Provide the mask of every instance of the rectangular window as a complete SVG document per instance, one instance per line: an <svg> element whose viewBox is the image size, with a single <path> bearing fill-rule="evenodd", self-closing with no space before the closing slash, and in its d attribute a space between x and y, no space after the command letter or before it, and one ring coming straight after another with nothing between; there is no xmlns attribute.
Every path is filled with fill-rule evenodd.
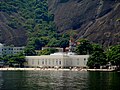
<svg viewBox="0 0 120 90"><path fill-rule="evenodd" d="M58 65L58 60L56 60L56 65Z"/></svg>
<svg viewBox="0 0 120 90"><path fill-rule="evenodd" d="M86 58L84 58L84 65L86 65Z"/></svg>
<svg viewBox="0 0 120 90"><path fill-rule="evenodd" d="M44 65L44 60L42 60L42 64Z"/></svg>
<svg viewBox="0 0 120 90"><path fill-rule="evenodd" d="M59 61L59 65L61 65L61 61Z"/></svg>
<svg viewBox="0 0 120 90"><path fill-rule="evenodd" d="M39 64L39 59L38 61L38 66Z"/></svg>

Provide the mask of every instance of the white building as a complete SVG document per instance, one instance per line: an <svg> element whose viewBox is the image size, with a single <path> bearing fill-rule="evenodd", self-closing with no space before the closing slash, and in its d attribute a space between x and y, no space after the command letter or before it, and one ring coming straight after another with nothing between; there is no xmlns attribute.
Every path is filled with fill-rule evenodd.
<svg viewBox="0 0 120 90"><path fill-rule="evenodd" d="M2 53L4 45L0 43L0 56L2 56Z"/></svg>
<svg viewBox="0 0 120 90"><path fill-rule="evenodd" d="M7 55L12 55L16 54L20 52L23 52L24 48L25 47L18 47L8 46L4 46L4 45L0 43L0 56Z"/></svg>
<svg viewBox="0 0 120 90"><path fill-rule="evenodd" d="M79 67L83 68L84 67L88 67L86 66L89 56L90 55L75 55L74 53L70 52L68 53L56 53L49 55L35 56L26 56L26 62L25 66L28 67L44 67L55 68L59 68L57 67L62 68Z"/></svg>
<svg viewBox="0 0 120 90"><path fill-rule="evenodd" d="M13 54L16 54L20 52L23 52L24 48L25 47L13 47Z"/></svg>
<svg viewBox="0 0 120 90"><path fill-rule="evenodd" d="M72 52L74 48L73 42L70 38L69 45L69 52L67 53L60 52L49 55L35 56L26 56L26 61L25 66L28 67L41 67L56 68L69 68L78 67L82 68L87 67L87 63L89 56L90 55L74 55L76 54Z"/></svg>
<svg viewBox="0 0 120 90"><path fill-rule="evenodd" d="M9 46L4 46L2 49L2 55L9 55L13 54L13 48Z"/></svg>

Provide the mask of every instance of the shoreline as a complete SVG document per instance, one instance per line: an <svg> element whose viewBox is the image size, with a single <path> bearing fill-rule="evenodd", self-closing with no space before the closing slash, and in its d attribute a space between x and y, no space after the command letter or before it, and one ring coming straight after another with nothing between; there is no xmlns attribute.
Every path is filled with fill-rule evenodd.
<svg viewBox="0 0 120 90"><path fill-rule="evenodd" d="M65 69L61 68L0 68L0 71L20 71L18 70L23 71L84 71L97 72L111 72L116 70L114 69L76 69L78 68L74 69L67 69L63 68Z"/></svg>
<svg viewBox="0 0 120 90"><path fill-rule="evenodd" d="M0 71L19 71L17 70L24 71L87 71L87 69L68 69L54 68L0 68Z"/></svg>
<svg viewBox="0 0 120 90"><path fill-rule="evenodd" d="M87 71L94 72L112 72L117 70L114 69L87 69Z"/></svg>

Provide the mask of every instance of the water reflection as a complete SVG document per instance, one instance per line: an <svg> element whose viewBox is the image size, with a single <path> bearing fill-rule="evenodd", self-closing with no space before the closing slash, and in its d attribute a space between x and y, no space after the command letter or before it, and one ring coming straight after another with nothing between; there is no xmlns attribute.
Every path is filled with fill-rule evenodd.
<svg viewBox="0 0 120 90"><path fill-rule="evenodd" d="M120 90L120 73L114 72L89 72L88 83L89 89L92 90Z"/></svg>
<svg viewBox="0 0 120 90"><path fill-rule="evenodd" d="M120 90L120 73L110 72L82 72L64 71L59 71L61 72L55 71L0 71L0 90Z"/></svg>

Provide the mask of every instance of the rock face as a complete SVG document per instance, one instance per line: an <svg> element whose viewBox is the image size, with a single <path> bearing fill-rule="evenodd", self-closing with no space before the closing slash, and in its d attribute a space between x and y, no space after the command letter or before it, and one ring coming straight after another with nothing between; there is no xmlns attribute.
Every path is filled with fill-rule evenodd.
<svg viewBox="0 0 120 90"><path fill-rule="evenodd" d="M120 0L48 0L49 7L49 11L54 15L54 20L58 29L58 32L63 33L69 32L73 31L74 32L78 34L75 36L76 40L80 38L86 38L93 42L99 43L103 45L103 46L107 46L111 45L120 44ZM0 12L0 43L2 43L10 45L12 44L16 46L21 46L26 45L27 40L27 36L26 32L28 32L29 31L25 30L24 25L23 25L25 21L24 19L19 12L10 14L10 16L8 13L1 11ZM4 1L6 0L2 0L0 1ZM29 7L28 11L30 9Z"/></svg>
<svg viewBox="0 0 120 90"><path fill-rule="evenodd" d="M49 5L49 9L54 16L54 20L58 29L59 32L62 33L70 31L68 30L73 30L77 32L78 33L76 39L81 38L86 38L94 42L100 43L101 44L105 46L113 45L116 44L120 44L120 1L118 0L48 0Z"/></svg>
<svg viewBox="0 0 120 90"><path fill-rule="evenodd" d="M21 27L17 27L17 25L14 26L16 27L10 27L9 21L12 21L13 20L12 17L15 17L19 19L20 21L19 16L20 15L14 14L10 15L4 12L0 12L0 43L2 43L7 45L22 46L26 45L27 38L26 31ZM17 24L15 22L14 20L14 24Z"/></svg>

